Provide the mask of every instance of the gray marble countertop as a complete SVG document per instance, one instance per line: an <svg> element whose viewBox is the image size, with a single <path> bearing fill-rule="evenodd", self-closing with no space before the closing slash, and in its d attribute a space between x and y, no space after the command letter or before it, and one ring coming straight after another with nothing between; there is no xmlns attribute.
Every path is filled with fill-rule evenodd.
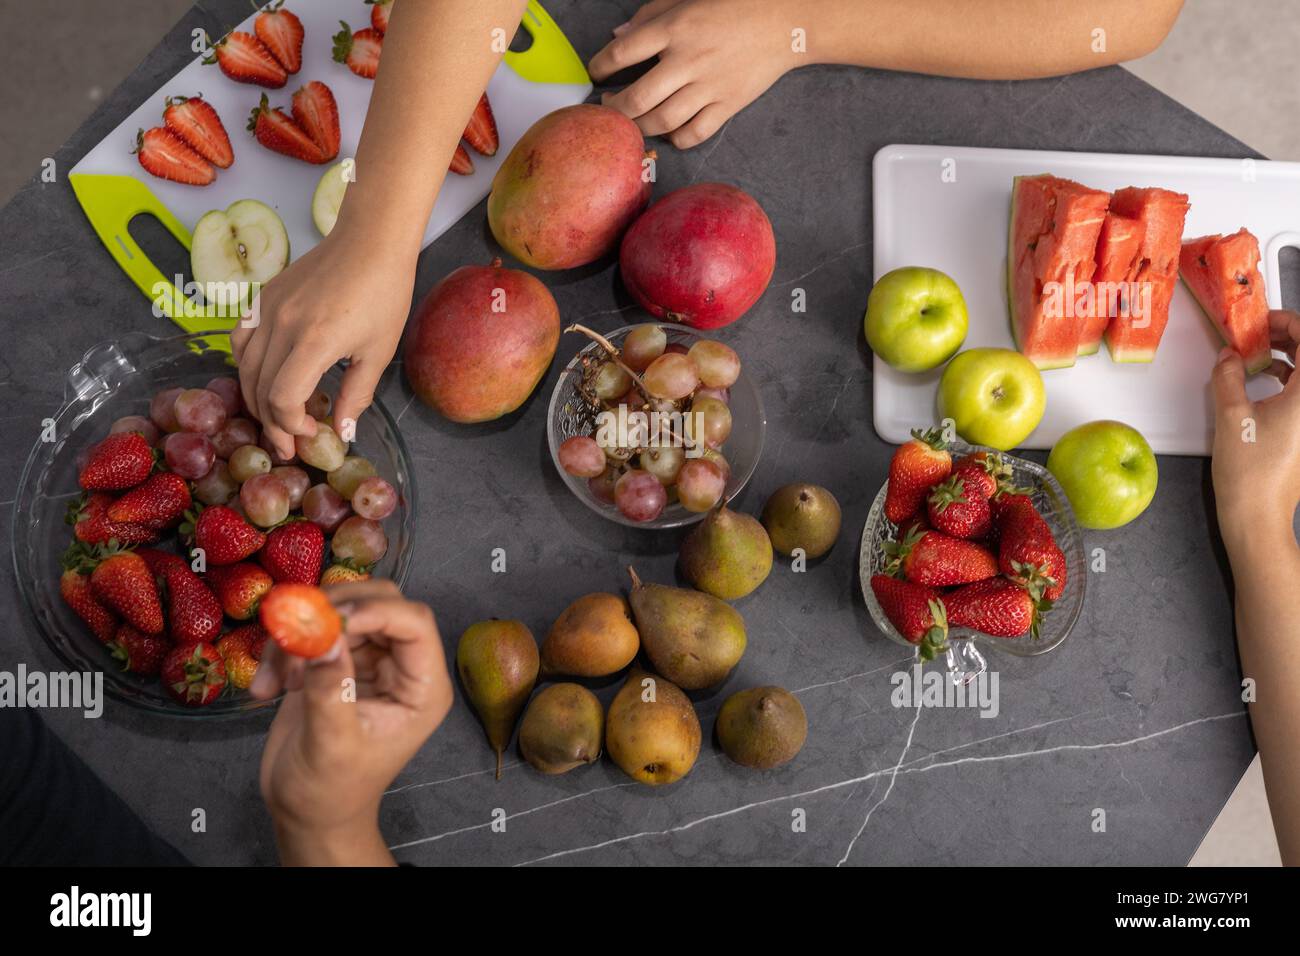
<svg viewBox="0 0 1300 956"><path fill-rule="evenodd" d="M1106 549L1107 570L1090 576L1086 605L1071 639L1041 659L990 656L1000 680L1000 713L986 720L973 710L895 708L890 676L910 664L905 651L874 631L858 589L857 540L892 453L871 428L871 366L860 329L872 276L870 158L889 142L1243 157L1254 152L1119 68L1026 83L982 83L814 66L787 76L704 145L683 153L660 141L658 195L695 181L734 182L760 199L775 225L779 257L771 288L751 313L724 333L760 386L769 417L766 451L739 506L755 512L774 488L797 479L832 488L844 508L843 536L830 556L803 575L779 565L761 590L738 603L750 629L750 648L729 681L696 701L707 738L720 702L735 689L772 682L796 691L809 714L810 738L795 762L774 772L742 770L707 742L689 778L657 791L634 783L609 761L556 778L536 774L511 752L502 781L493 780L493 757L464 699L396 781L383 806L383 828L399 859L425 864L1031 863L1180 865L1187 861L1254 753L1240 690L1227 571L1215 530L1207 459L1163 457L1156 501L1138 521L1119 532L1086 534L1086 546ZM409 592L435 606L450 655L463 627L487 616L520 617L541 637L564 605L583 592L623 588L631 561L646 579L672 581L679 534L628 531L596 517L572 497L551 466L545 442L546 397L575 342L568 340L534 400L504 423L470 428L446 424L414 399L395 363L380 388L415 457L423 507ZM0 214L0 394L10 451L0 464L5 551L22 458L61 399L62 374L90 345L130 330L166 331L96 239L61 174L192 56L189 31L199 26L218 36L248 13L243 0L209 0L195 8L58 153L59 182L30 182ZM99 721L68 711L46 712L48 722L141 816L198 863L272 863L276 850L257 788L257 765L269 714L213 723L161 719L111 702ZM633 317L613 266L547 277L565 318L610 330ZM416 296L452 269L494 255L481 205L422 255ZM552 0L548 5L585 60L637 4ZM0 666L59 667L26 615L14 611ZM20 605L7 554L0 571L11 607ZM795 287L807 290L807 314L791 314L788 301ZM491 573L491 551L506 548L509 573ZM191 833L191 813L206 810L207 832ZM497 808L507 815L504 833L491 826ZM1105 810L1105 832L1094 831L1097 809Z"/></svg>

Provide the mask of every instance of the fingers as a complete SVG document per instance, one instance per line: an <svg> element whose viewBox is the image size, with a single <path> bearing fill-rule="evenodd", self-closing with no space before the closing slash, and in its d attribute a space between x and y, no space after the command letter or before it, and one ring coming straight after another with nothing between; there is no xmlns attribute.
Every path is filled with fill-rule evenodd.
<svg viewBox="0 0 1300 956"><path fill-rule="evenodd" d="M670 9L680 4L683 0L651 0L642 4L627 22L614 28L613 32L615 36L619 36L631 28L639 26Z"/></svg>
<svg viewBox="0 0 1300 956"><path fill-rule="evenodd" d="M684 125L673 131L668 138L673 145L680 149L687 149L697 145L715 134L732 114L724 104L714 102L705 107Z"/></svg>
<svg viewBox="0 0 1300 956"><path fill-rule="evenodd" d="M269 328L260 326L251 330L249 336L236 360L238 364L241 391L245 406L249 413L260 420L260 416L256 407L258 382L270 334ZM232 350L234 345L234 340L232 335Z"/></svg>
<svg viewBox="0 0 1300 956"><path fill-rule="evenodd" d="M1273 359L1269 367L1265 370L1265 374L1271 375L1277 378L1283 386L1287 385L1293 371L1292 365L1287 361L1280 359Z"/></svg>
<svg viewBox="0 0 1300 956"><path fill-rule="evenodd" d="M651 20L636 27L630 27L612 40L593 57L588 66L588 72L594 81L600 82L614 74L659 54L668 45L668 34Z"/></svg>
<svg viewBox="0 0 1300 956"><path fill-rule="evenodd" d="M230 335L232 355L237 365L241 360L244 350L260 322L260 295L255 297L249 309L231 331Z"/></svg>
<svg viewBox="0 0 1300 956"><path fill-rule="evenodd" d="M346 442L355 439L355 425L361 415L373 402L374 393L387 361L378 361L368 355L359 355L352 359L344 373L335 405L334 418L335 429ZM350 422L353 434L347 434Z"/></svg>
<svg viewBox="0 0 1300 956"><path fill-rule="evenodd" d="M1241 420L1252 413L1252 405L1245 392L1246 371L1242 358L1230 348L1223 348L1212 373L1212 385L1219 428L1232 429L1240 427Z"/></svg>
<svg viewBox="0 0 1300 956"><path fill-rule="evenodd" d="M393 665L394 680L390 692L394 698L414 708L424 709L434 705L448 694L449 680L441 639L434 616L428 605L396 596L386 596L357 601L347 615L345 627L348 636L365 635L369 641L387 647Z"/></svg>
<svg viewBox="0 0 1300 956"><path fill-rule="evenodd" d="M314 745L323 749L359 731L355 694L345 694L345 682L356 679L351 653L344 640L340 639L332 650L321 657L306 661L303 673L303 721L309 747Z"/></svg>
<svg viewBox="0 0 1300 956"><path fill-rule="evenodd" d="M263 434L282 458L291 458L295 450L292 436L283 430L276 421L271 406L270 393L280 374L283 365L293 348L292 338L280 331L273 330L260 365L255 393L256 408L254 413L263 425Z"/></svg>
<svg viewBox="0 0 1300 956"><path fill-rule="evenodd" d="M273 698L284 691L300 690L302 686L305 661L301 658L286 654L273 641L268 641L264 646L263 654L249 690L251 695L256 699L265 700Z"/></svg>
<svg viewBox="0 0 1300 956"><path fill-rule="evenodd" d="M706 95L697 84L689 84L675 92L656 107L643 115L636 117L635 121L645 136L658 136L676 130L692 119L707 103Z"/></svg>
<svg viewBox="0 0 1300 956"><path fill-rule="evenodd" d="M682 88L686 81L675 64L661 62L631 84L616 92L602 94L601 101L603 105L616 109L634 120L653 110Z"/></svg>
<svg viewBox="0 0 1300 956"><path fill-rule="evenodd" d="M1269 314L1270 336L1270 343L1273 348L1285 352L1294 364L1297 357L1297 346L1300 342L1300 314L1289 310L1271 310Z"/></svg>
<svg viewBox="0 0 1300 956"><path fill-rule="evenodd" d="M283 363L275 373L275 377L267 392L267 404L272 422L277 429L291 436L310 436L315 434L316 422L306 413L305 404L334 360L330 353L311 346L306 341L300 341L292 349Z"/></svg>

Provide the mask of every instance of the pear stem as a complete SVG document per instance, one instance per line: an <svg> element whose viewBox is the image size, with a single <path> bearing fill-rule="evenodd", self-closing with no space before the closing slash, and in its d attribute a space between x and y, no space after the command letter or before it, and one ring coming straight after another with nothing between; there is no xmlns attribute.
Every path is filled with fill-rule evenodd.
<svg viewBox="0 0 1300 956"><path fill-rule="evenodd" d="M637 573L633 567L629 566L628 568L633 584L634 589L641 587L642 583Z"/></svg>
<svg viewBox="0 0 1300 956"><path fill-rule="evenodd" d="M496 766L495 779L499 781L501 779L502 767L502 760L503 754L501 749L496 749Z"/></svg>

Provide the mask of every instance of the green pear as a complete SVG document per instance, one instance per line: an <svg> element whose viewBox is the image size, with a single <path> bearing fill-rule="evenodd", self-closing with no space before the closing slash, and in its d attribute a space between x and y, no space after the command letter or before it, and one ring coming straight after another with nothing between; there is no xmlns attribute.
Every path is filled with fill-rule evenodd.
<svg viewBox="0 0 1300 956"><path fill-rule="evenodd" d="M770 572L773 561L772 544L763 525L752 516L730 510L724 501L693 529L683 542L679 557L684 576L699 590L724 600L734 600L749 594L763 582Z"/></svg>
<svg viewBox="0 0 1300 956"><path fill-rule="evenodd" d="M588 689L575 683L559 683L544 688L529 703L519 727L519 748L524 759L536 769L546 774L560 774L582 765L594 763L601 753L604 724L603 708L597 697Z"/></svg>
<svg viewBox="0 0 1300 956"><path fill-rule="evenodd" d="M496 778L500 779L502 755L508 744L516 722L535 684L539 669L539 651L531 631L521 621L492 619L471 625L460 637L456 658L457 670L468 697L483 725L489 741L497 756Z"/></svg>
<svg viewBox="0 0 1300 956"><path fill-rule="evenodd" d="M817 485L805 483L793 483L781 487L770 496L762 511L761 520L776 551L789 557L796 548L802 548L807 558L815 559L830 551L838 536L841 525L841 511L838 501L830 491Z"/></svg>
<svg viewBox="0 0 1300 956"><path fill-rule="evenodd" d="M720 709L715 726L719 744L728 757L740 765L760 769L769 769L787 763L800 751L806 739L807 723L805 711L797 698L786 690L772 685L739 691L729 696Z"/></svg>
<svg viewBox="0 0 1300 956"><path fill-rule="evenodd" d="M746 631L742 615L724 601L699 591L656 584L643 584L634 569L629 569L633 583L629 599L641 639L641 645L655 670L682 688L693 690L705 688L722 681L741 659L746 646Z"/></svg>
<svg viewBox="0 0 1300 956"><path fill-rule="evenodd" d="M634 667L623 686L612 701L606 719L606 746L611 759L630 776L643 783L653 786L668 784L680 779L690 771L698 755L702 740L701 728L692 702L681 690L668 680Z"/></svg>

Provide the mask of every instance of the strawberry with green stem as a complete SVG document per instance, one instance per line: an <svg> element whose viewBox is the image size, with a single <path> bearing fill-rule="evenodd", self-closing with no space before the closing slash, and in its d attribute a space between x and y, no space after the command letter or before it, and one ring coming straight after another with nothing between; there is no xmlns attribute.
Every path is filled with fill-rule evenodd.
<svg viewBox="0 0 1300 956"><path fill-rule="evenodd" d="M242 32L232 32L217 42L203 62L207 64L216 63L224 75L237 82L252 84L274 89L282 88L287 82L288 72L271 51L256 35Z"/></svg>
<svg viewBox="0 0 1300 956"><path fill-rule="evenodd" d="M341 29L333 38L333 59L337 62L345 65L355 74L363 78L373 80L376 76L382 50L383 34L374 28L366 28L353 32L345 21L340 21Z"/></svg>
<svg viewBox="0 0 1300 956"><path fill-rule="evenodd" d="M159 674L162 662L174 645L161 635L145 635L128 623L122 622L117 629L113 642L110 646L113 658L121 662L122 670L146 676Z"/></svg>
<svg viewBox="0 0 1300 956"><path fill-rule="evenodd" d="M163 686L174 699L186 706L197 707L208 705L219 697L228 683L224 660L216 647L209 643L201 642L189 645L176 645L163 659L160 670Z"/></svg>
<svg viewBox="0 0 1300 956"><path fill-rule="evenodd" d="M289 582L316 585L320 577L325 547L324 533L318 525L304 519L292 519L274 528L267 535L265 544L258 556L259 561L276 583Z"/></svg>
<svg viewBox="0 0 1300 956"><path fill-rule="evenodd" d="M238 512L224 505L215 505L187 514L187 523L181 526L181 532L192 536L194 545L204 551L206 564L210 566L230 565L242 561L256 553L265 544L265 535L246 521Z"/></svg>
<svg viewBox="0 0 1300 956"><path fill-rule="evenodd" d="M140 432L118 432L110 435L92 447L78 477L81 487L88 490L125 490L140 484L148 478L155 465L155 452Z"/></svg>
<svg viewBox="0 0 1300 956"><path fill-rule="evenodd" d="M975 542L952 537L937 531L916 529L900 541L886 541L882 547L888 559L885 570L890 575L902 577L909 581L934 587L943 587L963 584L995 576L998 572L997 559L990 551Z"/></svg>
<svg viewBox="0 0 1300 956"><path fill-rule="evenodd" d="M122 545L152 544L160 538L160 530L128 522L115 522L109 519L108 511L117 499L107 492L89 492L69 504L64 521L71 525L77 541L87 545L99 545L113 542Z"/></svg>
<svg viewBox="0 0 1300 956"><path fill-rule="evenodd" d="M233 565L208 567L206 578L226 615L236 620L249 620L256 615L259 603L275 584L266 569L250 562L242 562Z"/></svg>
<svg viewBox="0 0 1300 956"><path fill-rule="evenodd" d="M921 660L928 661L947 650L947 635L948 623L943 602L938 591L933 588L882 574L875 574L871 580L871 587L878 603L888 619L906 640L917 645Z"/></svg>
<svg viewBox="0 0 1300 956"><path fill-rule="evenodd" d="M90 584L93 593L98 600L147 635L158 635L164 631L165 622L156 582L144 560L135 551L99 546L91 551L83 551L80 556L69 556L83 568L90 568Z"/></svg>
<svg viewBox="0 0 1300 956"><path fill-rule="evenodd" d="M952 471L952 459L940 429L922 431L918 429L912 432L914 437L896 450L889 466L888 486L884 508L886 519L897 525L924 509L925 500L933 486L946 479Z"/></svg>
<svg viewBox="0 0 1300 956"><path fill-rule="evenodd" d="M124 522L157 529L164 529L178 522L192 503L189 486L185 479L173 472L161 471L152 475L140 485L127 492L107 509L107 518L113 522Z"/></svg>
<svg viewBox="0 0 1300 956"><path fill-rule="evenodd" d="M249 624L232 630L218 640L216 646L224 661L228 682L237 689L246 689L250 686L260 664L265 643L268 635L259 624Z"/></svg>
<svg viewBox="0 0 1300 956"><path fill-rule="evenodd" d="M934 529L957 538L968 539L982 538L993 527L988 499L983 495L981 488L973 479L968 486L966 478L954 475L935 486L927 498L927 515L930 523Z"/></svg>
<svg viewBox="0 0 1300 956"><path fill-rule="evenodd" d="M981 493L986 499L991 499L997 492L1001 483L1009 481L1012 474L1011 467L1000 453L980 451L965 456L957 461L953 467L952 476L962 478L968 491Z"/></svg>
<svg viewBox="0 0 1300 956"><path fill-rule="evenodd" d="M88 626L93 634L101 643L109 644L115 639L118 623L117 616L95 595L91 587L89 574L72 567L66 567L60 578L60 595L69 608Z"/></svg>
<svg viewBox="0 0 1300 956"><path fill-rule="evenodd" d="M1039 594L1003 577L995 577L966 585L944 595L943 602L950 627L967 627L995 637L1017 637L1027 632L1038 640L1042 615L1051 608L1051 603Z"/></svg>
<svg viewBox="0 0 1300 956"><path fill-rule="evenodd" d="M164 126L205 161L221 169L229 168L233 164L234 156L228 133L214 107L200 96L168 96L165 101L163 116Z"/></svg>

